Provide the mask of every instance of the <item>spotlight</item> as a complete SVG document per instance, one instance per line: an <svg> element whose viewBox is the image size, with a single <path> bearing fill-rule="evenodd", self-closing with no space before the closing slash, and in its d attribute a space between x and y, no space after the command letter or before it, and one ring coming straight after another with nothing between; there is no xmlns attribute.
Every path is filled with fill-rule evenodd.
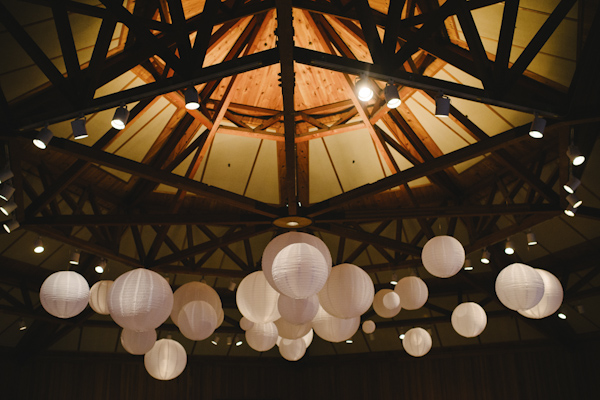
<svg viewBox="0 0 600 400"><path fill-rule="evenodd" d="M564 190L571 194L576 190L581 183L581 181L577 178L572 175L567 183L563 185Z"/></svg>
<svg viewBox="0 0 600 400"><path fill-rule="evenodd" d="M397 285L398 281L398 277L397 273L394 272L390 281L390 284L395 285Z"/></svg>
<svg viewBox="0 0 600 400"><path fill-rule="evenodd" d="M566 199L573 208L577 208L582 204L582 200L581 200L573 193L572 193L568 195L567 194Z"/></svg>
<svg viewBox="0 0 600 400"><path fill-rule="evenodd" d="M535 233L531 232L528 232L527 235L527 242L529 246L533 246L538 244Z"/></svg>
<svg viewBox="0 0 600 400"><path fill-rule="evenodd" d="M577 211L577 208L576 208L571 205L569 205L564 211L565 214L570 217L574 217Z"/></svg>
<svg viewBox="0 0 600 400"><path fill-rule="evenodd" d="M226 342L227 346L231 346L233 342L233 338L230 336L228 336L226 340Z"/></svg>
<svg viewBox="0 0 600 400"><path fill-rule="evenodd" d="M33 139L33 144L37 147L41 149L46 149L49 143L53 136L53 135L52 131L46 127L45 127L39 131L35 139Z"/></svg>
<svg viewBox="0 0 600 400"><path fill-rule="evenodd" d="M356 93L359 100L365 102L371 100L373 96L373 90L367 78L363 77L359 79L355 86Z"/></svg>
<svg viewBox="0 0 600 400"><path fill-rule="evenodd" d="M405 334L403 333L399 335L399 339L402 340L404 340L405 336Z"/></svg>
<svg viewBox="0 0 600 400"><path fill-rule="evenodd" d="M76 250L71 253L70 264L73 265L79 265L80 258L80 254L81 255L79 250Z"/></svg>
<svg viewBox="0 0 600 400"><path fill-rule="evenodd" d="M194 110L198 109L200 105L199 102L199 98L198 93L195 88L196 87L192 86L186 90L184 95L185 97L185 108L189 110Z"/></svg>
<svg viewBox="0 0 600 400"><path fill-rule="evenodd" d="M581 152L577 146L573 144L572 144L568 147L567 154L567 155L571 161L574 166L578 166L584 163L585 161L585 157Z"/></svg>
<svg viewBox="0 0 600 400"><path fill-rule="evenodd" d="M14 177L14 175L11 169L7 167L1 171L0 172L0 183L4 182Z"/></svg>
<svg viewBox="0 0 600 400"><path fill-rule="evenodd" d="M345 342L345 343L350 344L354 343L353 342L353 340L351 339L347 339Z"/></svg>
<svg viewBox="0 0 600 400"><path fill-rule="evenodd" d="M399 96L397 88L393 85L389 84L385 87L384 92L385 98L387 105L388 108L392 109L396 108L401 104L401 100Z"/></svg>
<svg viewBox="0 0 600 400"><path fill-rule="evenodd" d="M450 98L440 93L435 99L436 105L435 116L438 117L447 117L449 116L450 106Z"/></svg>
<svg viewBox="0 0 600 400"><path fill-rule="evenodd" d="M237 283L235 281L231 280L230 281L228 286L228 290L233 292L235 289L237 285Z"/></svg>
<svg viewBox="0 0 600 400"><path fill-rule="evenodd" d="M107 263L105 259L101 258L95 267L95 271L99 274L101 274L105 271Z"/></svg>
<svg viewBox="0 0 600 400"><path fill-rule="evenodd" d="M7 201L11 198L15 191L14 187L7 183L1 185L0 188L0 199Z"/></svg>
<svg viewBox="0 0 600 400"><path fill-rule="evenodd" d="M480 258L481 263L485 264L489 264L491 255L489 251L486 249L484 249L482 253L481 260Z"/></svg>
<svg viewBox="0 0 600 400"><path fill-rule="evenodd" d="M38 237L34 243L34 253L39 254L44 252L45 248L41 237Z"/></svg>
<svg viewBox="0 0 600 400"><path fill-rule="evenodd" d="M6 232L10 234L13 231L19 228L20 226L19 222L16 220L10 220L12 221L8 221L3 224L3 228L4 228Z"/></svg>
<svg viewBox="0 0 600 400"><path fill-rule="evenodd" d="M535 116L531 126L529 134L532 138L539 139L543 138L543 134L546 124L546 120L536 115Z"/></svg>
<svg viewBox="0 0 600 400"><path fill-rule="evenodd" d="M79 140L79 139L83 139L88 137L87 129L86 128L86 118L82 116L81 117L72 121L71 123L74 139Z"/></svg>
<svg viewBox="0 0 600 400"><path fill-rule="evenodd" d="M213 340L211 340L211 343L216 346L217 346L220 340L220 337L219 336L215 336Z"/></svg>
<svg viewBox="0 0 600 400"><path fill-rule="evenodd" d="M470 258L466 258L465 263L464 270L469 271L473 270L472 262Z"/></svg>
<svg viewBox="0 0 600 400"><path fill-rule="evenodd" d="M557 316L561 319L564 320L568 319L567 318L566 314L565 314L561 312L560 314L559 312Z"/></svg>
<svg viewBox="0 0 600 400"><path fill-rule="evenodd" d="M126 106L122 105L116 110L112 120L111 123L112 127L116 129L120 130L124 129L128 120L129 116L129 111L128 111Z"/></svg>
<svg viewBox="0 0 600 400"><path fill-rule="evenodd" d="M508 238L505 244L505 251L504 249L505 254L509 255L513 255L515 251L514 248L514 243Z"/></svg>
<svg viewBox="0 0 600 400"><path fill-rule="evenodd" d="M3 214L7 216L17 208L17 205L14 200L11 200L11 201L4 204L5 205L0 206L0 210Z"/></svg>
<svg viewBox="0 0 600 400"><path fill-rule="evenodd" d="M242 340L238 340L237 342L236 340L235 346L238 347L242 345L243 343L243 341Z"/></svg>
<svg viewBox="0 0 600 400"><path fill-rule="evenodd" d="M22 331L26 330L27 328L27 326L23 318L20 318L19 321L19 330Z"/></svg>

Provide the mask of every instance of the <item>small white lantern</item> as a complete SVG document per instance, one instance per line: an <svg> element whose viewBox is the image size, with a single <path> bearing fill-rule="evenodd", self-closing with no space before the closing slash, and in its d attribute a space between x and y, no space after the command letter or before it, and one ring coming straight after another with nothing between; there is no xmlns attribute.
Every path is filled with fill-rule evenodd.
<svg viewBox="0 0 600 400"><path fill-rule="evenodd" d="M60 271L52 274L46 278L41 287L39 295L42 306L48 313L56 317L65 319L73 317L79 314L84 310L88 303L90 289L88 283L83 276L74 271Z"/></svg>
<svg viewBox="0 0 600 400"><path fill-rule="evenodd" d="M423 356L429 352L432 346L432 340L430 335L424 328L416 327L418 328L413 328L407 331L403 340L402 343L405 350L408 354L414 357L419 357Z"/></svg>
<svg viewBox="0 0 600 400"><path fill-rule="evenodd" d="M454 310L451 317L451 323L455 331L461 336L469 338L475 337L481 334L487 325L487 316L483 308L479 304L472 302L466 302L458 305Z"/></svg>
<svg viewBox="0 0 600 400"><path fill-rule="evenodd" d="M113 283L113 280L102 280L97 282L91 287L89 295L89 304L94 311L99 314L104 315L109 315L107 300L109 290Z"/></svg>
<svg viewBox="0 0 600 400"><path fill-rule="evenodd" d="M152 329L153 330L138 332L124 328L121 333L121 343L124 349L129 353L135 355L142 355L151 350L157 339L157 335L156 330Z"/></svg>
<svg viewBox="0 0 600 400"><path fill-rule="evenodd" d="M514 263L504 268L498 275L495 284L495 291L500 301L508 308L512 310L520 310L532 308L539 303L544 293L544 281L538 272L530 266L519 263Z"/></svg>
<svg viewBox="0 0 600 400"><path fill-rule="evenodd" d="M255 350L261 352L267 351L274 347L277 341L278 335L278 331L276 326L272 321L267 323L255 323L254 326L245 333L246 340L249 346L250 347Z"/></svg>
<svg viewBox="0 0 600 400"><path fill-rule="evenodd" d="M266 280L265 275L262 271L256 271L246 276L240 283L236 295L236 301L239 311L243 316L256 323L263 323L272 322L280 318L280 315L277 308L279 293L272 288Z"/></svg>
<svg viewBox="0 0 600 400"><path fill-rule="evenodd" d="M155 329L166 320L171 312L173 303L173 292L164 277L153 271L141 267L127 272L117 278L111 287L107 301L109 312L114 321L121 327L137 331L146 331Z"/></svg>
<svg viewBox="0 0 600 400"><path fill-rule="evenodd" d="M539 319L547 317L555 313L561 306L563 299L563 288L558 278L548 271L541 269L535 269L541 277L544 283L544 293L539 303L530 309L522 310L517 310L520 314L528 318Z"/></svg>
<svg viewBox="0 0 600 400"><path fill-rule="evenodd" d="M297 361L303 357L306 351L306 344L302 338L292 340L283 338L282 339L279 344L279 351L283 358L289 361Z"/></svg>
<svg viewBox="0 0 600 400"><path fill-rule="evenodd" d="M338 318L331 315L321 307L320 308L312 323L314 332L323 339L330 342L342 342L352 337L357 331L360 325L360 317L356 317L347 319Z"/></svg>
<svg viewBox="0 0 600 400"><path fill-rule="evenodd" d="M283 338L292 340L301 338L307 334L311 329L311 323L299 324L293 324L281 318L274 322L278 331L278 335Z"/></svg>
<svg viewBox="0 0 600 400"><path fill-rule="evenodd" d="M319 307L319 301L317 295L314 295L304 299L294 299L284 295L280 295L278 301L278 310L282 318L293 324L302 324L310 322L315 316Z"/></svg>
<svg viewBox="0 0 600 400"><path fill-rule="evenodd" d="M239 323L242 330L246 331L250 329L254 326L254 322L251 321L245 317L242 317Z"/></svg>
<svg viewBox="0 0 600 400"><path fill-rule="evenodd" d="M205 339L212 335L217 325L217 315L213 307L205 301L192 301L183 306L178 317L179 327L182 334L188 339L196 341L200 341Z"/></svg>
<svg viewBox="0 0 600 400"><path fill-rule="evenodd" d="M401 279L395 287L394 290L400 297L400 302L403 309L410 310L415 310L420 308L427 302L428 296L428 289L425 283L421 278L414 276L409 276Z"/></svg>
<svg viewBox="0 0 600 400"><path fill-rule="evenodd" d="M144 364L147 371L153 378L160 380L170 380L176 378L183 372L187 363L187 355L183 346L175 340L169 339L161 339L156 341L152 349L145 354L144 359Z"/></svg>
<svg viewBox="0 0 600 400"><path fill-rule="evenodd" d="M363 332L367 334L370 334L374 332L376 328L376 325L374 321L370 320L367 320L363 322L362 327Z"/></svg>
<svg viewBox="0 0 600 400"><path fill-rule="evenodd" d="M173 305L170 317L177 326L179 314L184 305L192 301L204 301L211 305L217 314L218 318L220 314L220 309L222 312L222 304L219 296L215 290L210 286L202 282L189 282L183 285L176 290L173 296Z"/></svg>
<svg viewBox="0 0 600 400"><path fill-rule="evenodd" d="M321 307L330 314L339 318L349 318L358 317L369 309L374 299L374 286L372 281L368 274L362 269L355 265L345 263L333 267L329 279L318 295Z"/></svg>
<svg viewBox="0 0 600 400"><path fill-rule="evenodd" d="M453 276L461 270L465 261L465 252L463 246L458 240L451 236L441 235L433 238L428 241L423 248L421 259L424 267L431 275L442 278L447 278Z"/></svg>
<svg viewBox="0 0 600 400"><path fill-rule="evenodd" d="M399 296L394 290L388 289L381 289L375 294L373 302L373 308L377 315L383 318L391 318L395 316L400 312L401 308L401 301ZM397 299L397 306L393 308L389 308L385 305L384 301L386 297L390 295L394 295ZM388 304L393 305L394 303L393 298L392 301L388 301Z"/></svg>

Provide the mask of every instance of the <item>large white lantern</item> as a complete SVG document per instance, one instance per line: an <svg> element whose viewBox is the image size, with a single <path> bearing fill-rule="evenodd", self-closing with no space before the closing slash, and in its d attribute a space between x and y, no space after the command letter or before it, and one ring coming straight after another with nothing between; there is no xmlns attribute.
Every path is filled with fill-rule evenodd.
<svg viewBox="0 0 600 400"><path fill-rule="evenodd" d="M242 330L246 331L250 329L254 326L254 322L251 321L245 317L242 317L239 323Z"/></svg>
<svg viewBox="0 0 600 400"><path fill-rule="evenodd" d="M376 325L374 321L370 320L367 320L363 322L362 327L363 332L367 334L370 334L374 332L376 328Z"/></svg>
<svg viewBox="0 0 600 400"><path fill-rule="evenodd" d="M320 304L322 308L332 315L339 318L349 318L358 317L369 309L374 299L374 286L372 280L366 272L357 266L352 264L341 264L332 268L330 277L325 285L318 295Z"/></svg>
<svg viewBox="0 0 600 400"><path fill-rule="evenodd" d="M297 361L303 357L306 351L306 344L302 338L292 340L283 338L282 339L279 344L279 351L283 358L289 361Z"/></svg>
<svg viewBox="0 0 600 400"><path fill-rule="evenodd" d="M280 318L280 315L277 308L279 293L272 288L266 280L265 275L262 271L256 271L246 276L240 283L236 295L236 301L239 311L243 316L256 323L263 323L272 322Z"/></svg>
<svg viewBox="0 0 600 400"><path fill-rule="evenodd" d="M123 329L121 333L121 343L124 349L129 353L135 355L142 355L151 350L157 339L157 335L156 330L152 329L153 330L139 332L127 329Z"/></svg>
<svg viewBox="0 0 600 400"><path fill-rule="evenodd" d="M394 289L394 290L400 297L401 307L407 310L415 310L420 308L427 302L428 296L428 289L425 283L421 278L414 276L409 276L400 279Z"/></svg>
<svg viewBox="0 0 600 400"><path fill-rule="evenodd" d="M538 272L530 266L519 263L514 263L504 268L498 275L495 284L496 293L500 301L509 309L516 310L530 309L539 303L544 293L544 281Z"/></svg>
<svg viewBox="0 0 600 400"><path fill-rule="evenodd" d="M280 293L295 299L300 299L309 297L317 293L322 289L326 282L331 270L331 266L319 250L315 247L306 243L292 243L280 250L273 261L271 271L274 287Z"/></svg>
<svg viewBox="0 0 600 400"><path fill-rule="evenodd" d="M391 289L381 289L375 294L373 302L373 308L377 315L383 318L391 318L395 316L400 312L401 308L401 301L399 295ZM394 295L397 299L397 306L393 308L388 308L384 301L388 295ZM396 303L393 299L386 302L392 306Z"/></svg>
<svg viewBox="0 0 600 400"><path fill-rule="evenodd" d="M519 313L527 318L538 319L544 318L553 314L560 308L563 300L563 288L558 278L548 271L541 269L535 269L541 277L544 283L544 293L539 303L530 309L522 310L518 310Z"/></svg>
<svg viewBox="0 0 600 400"><path fill-rule="evenodd" d="M360 318L359 316L347 319L338 318L329 314L321 306L312 322L314 332L323 339L330 342L342 342L352 337L357 331L360 325Z"/></svg>
<svg viewBox="0 0 600 400"><path fill-rule="evenodd" d="M302 324L310 322L315 316L319 307L319 300L317 294L304 299L294 299L284 295L280 295L278 301L278 310L282 318L293 324Z"/></svg>
<svg viewBox="0 0 600 400"><path fill-rule="evenodd" d="M428 353L432 346L432 340L430 335L425 329L418 327L410 329L406 332L402 343L405 350L408 354L414 357L419 357L423 356Z"/></svg>
<svg viewBox="0 0 600 400"><path fill-rule="evenodd" d="M175 378L183 372L187 363L187 355L185 350L181 344L169 338L156 341L152 349L145 354L144 359L144 364L147 371L153 378L160 380L170 380Z"/></svg>
<svg viewBox="0 0 600 400"><path fill-rule="evenodd" d="M278 331L276 326L272 321L267 323L255 323L254 326L245 333L246 340L249 346L253 349L260 352L268 351L276 344L278 337Z"/></svg>
<svg viewBox="0 0 600 400"><path fill-rule="evenodd" d="M183 306L178 317L179 327L182 334L188 339L196 341L200 341L205 339L212 335L217 325L217 315L213 307L208 303L204 301L192 301Z"/></svg>
<svg viewBox="0 0 600 400"><path fill-rule="evenodd" d="M451 323L455 331L461 336L469 338L475 337L481 334L487 325L487 316L483 308L479 304L472 302L466 302L458 305L454 310L451 317Z"/></svg>
<svg viewBox="0 0 600 400"><path fill-rule="evenodd" d="M107 301L110 314L114 321L121 327L137 331L146 331L155 329L163 323L169 316L173 303L173 292L164 277L153 271L141 267L127 272L117 278L111 287Z"/></svg>
<svg viewBox="0 0 600 400"><path fill-rule="evenodd" d="M52 274L46 278L41 287L39 295L42 306L48 313L56 317L64 319L74 317L83 311L88 303L90 289L88 284L84 277L75 271L60 271Z"/></svg>
<svg viewBox="0 0 600 400"><path fill-rule="evenodd" d="M284 338L292 340L301 338L307 334L311 329L311 323L299 324L293 324L281 318L274 322L278 331L278 335Z"/></svg>
<svg viewBox="0 0 600 400"><path fill-rule="evenodd" d="M94 311L99 314L104 315L108 315L109 313L107 302L108 294L109 290L113 283L113 280L102 280L97 282L91 287L89 295L89 304Z"/></svg>
<svg viewBox="0 0 600 400"><path fill-rule="evenodd" d="M308 348L312 342L314 336L314 332L312 328L303 338L302 336L303 341L305 342L306 348Z"/></svg>
<svg viewBox="0 0 600 400"><path fill-rule="evenodd" d="M465 252L463 247L458 240L451 236L442 235L434 237L427 242L423 248L421 259L424 267L431 275L442 278L447 278L453 276L461 270L465 261Z"/></svg>
<svg viewBox="0 0 600 400"><path fill-rule="evenodd" d="M173 296L173 305L170 317L176 325L179 325L178 320L179 314L184 305L192 301L204 301L211 305L219 317L222 310L222 304L219 296L215 290L210 286L204 283L195 281L193 282L189 282L183 285L176 290Z"/></svg>

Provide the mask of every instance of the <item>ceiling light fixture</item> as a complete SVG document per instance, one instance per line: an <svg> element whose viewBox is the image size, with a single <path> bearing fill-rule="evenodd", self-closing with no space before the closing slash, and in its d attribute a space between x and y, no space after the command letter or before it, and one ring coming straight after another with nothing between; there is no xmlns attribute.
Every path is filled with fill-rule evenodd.
<svg viewBox="0 0 600 400"><path fill-rule="evenodd" d="M372 99L374 93L369 81L367 77L361 77L357 82L355 86L356 94L360 101L366 102Z"/></svg>
<svg viewBox="0 0 600 400"><path fill-rule="evenodd" d="M484 247L480 261L484 264L489 264L491 255L489 251L485 248Z"/></svg>
<svg viewBox="0 0 600 400"><path fill-rule="evenodd" d="M37 136L33 140L33 144L37 147L42 150L46 149L49 143L53 136L53 134L51 130L46 126L38 132Z"/></svg>
<svg viewBox="0 0 600 400"><path fill-rule="evenodd" d="M19 321L19 330L22 331L26 330L27 328L27 326L23 318L20 318Z"/></svg>
<svg viewBox="0 0 600 400"><path fill-rule="evenodd" d="M574 166L578 166L583 164L585 161L585 157L583 154L576 145L572 144L568 147L567 154L567 155L571 161L571 162Z"/></svg>
<svg viewBox="0 0 600 400"><path fill-rule="evenodd" d="M9 184L8 183L4 183L0 188L0 199L7 201L12 197L15 191L15 188Z"/></svg>
<svg viewBox="0 0 600 400"><path fill-rule="evenodd" d="M3 214L7 216L17 208L17 205L14 200L12 200L8 202L1 206L0 205L0 210Z"/></svg>
<svg viewBox="0 0 600 400"><path fill-rule="evenodd" d="M9 234L20 227L20 225L18 221L13 219L13 220L5 222L3 225L3 227L8 234L9 232Z"/></svg>
<svg viewBox="0 0 600 400"><path fill-rule="evenodd" d="M2 183L14 177L14 174L10 168L7 167L1 171L0 172L0 183Z"/></svg>
<svg viewBox="0 0 600 400"><path fill-rule="evenodd" d="M97 264L94 269L99 274L105 273L104 272L106 268L107 262L104 258L100 258Z"/></svg>
<svg viewBox="0 0 600 400"><path fill-rule="evenodd" d="M76 250L71 253L70 264L73 265L79 265L80 257L81 254L79 250Z"/></svg>
<svg viewBox="0 0 600 400"><path fill-rule="evenodd" d="M564 320L568 319L567 318L566 314L565 314L561 312L560 314L559 312L557 316L561 319Z"/></svg>
<svg viewBox="0 0 600 400"><path fill-rule="evenodd" d="M389 83L388 83L384 90L384 92L386 103L388 108L393 109L397 108L401 103L401 100L397 89L393 84Z"/></svg>
<svg viewBox="0 0 600 400"><path fill-rule="evenodd" d="M576 177L572 175L571 174L569 181L563 185L564 190L571 194L575 192L575 191L581 183L581 181Z"/></svg>
<svg viewBox="0 0 600 400"><path fill-rule="evenodd" d="M543 133L546 125L546 121L545 119L540 117L536 114L532 123L529 134L532 138L539 139L543 138Z"/></svg>
<svg viewBox="0 0 600 400"><path fill-rule="evenodd" d="M450 98L440 93L435 99L436 107L435 112L435 116L438 117L447 117L449 116L450 106Z"/></svg>
<svg viewBox="0 0 600 400"><path fill-rule="evenodd" d="M567 194L566 199L571 206L573 206L573 208L577 208L582 204L582 200L580 200L576 194L572 193L568 195Z"/></svg>
<svg viewBox="0 0 600 400"><path fill-rule="evenodd" d="M392 275L392 277L390 281L390 284L395 285L397 285L398 281L398 276L396 272L395 271Z"/></svg>
<svg viewBox="0 0 600 400"><path fill-rule="evenodd" d="M504 250L505 254L509 255L513 255L515 252L514 247L514 243L509 239L511 238L507 238L507 240L505 244L505 248Z"/></svg>
<svg viewBox="0 0 600 400"><path fill-rule="evenodd" d="M186 90L184 95L185 97L185 108L189 110L194 110L198 109L200 105L199 102L199 96L194 86L191 86Z"/></svg>
<svg viewBox="0 0 600 400"><path fill-rule="evenodd" d="M39 237L35 240L34 245L34 250L33 248L34 253L38 254L43 253L45 249L44 246L43 241L41 237Z"/></svg>
<svg viewBox="0 0 600 400"><path fill-rule="evenodd" d="M115 113L111 122L112 127L118 130L120 130L124 129L128 121L129 116L129 112L126 106L125 105L121 105L120 107L116 109Z"/></svg>
<svg viewBox="0 0 600 400"><path fill-rule="evenodd" d="M533 246L538 244L537 239L535 233L531 232L528 232L526 236L527 236L527 242L529 246Z"/></svg>
<svg viewBox="0 0 600 400"><path fill-rule="evenodd" d="M80 116L79 118L72 121L71 123L74 139L78 140L83 139L88 137L88 135L86 127L86 119L84 116Z"/></svg>
<svg viewBox="0 0 600 400"><path fill-rule="evenodd" d="M235 344L237 348L238 347L240 346L244 343L243 342L242 340L237 340Z"/></svg>
<svg viewBox="0 0 600 400"><path fill-rule="evenodd" d="M220 337L219 336L215 336L214 339L211 340L211 343L216 346L217 346L220 340Z"/></svg>
<svg viewBox="0 0 600 400"><path fill-rule="evenodd" d="M351 339L347 339L345 342L345 343L350 344L354 343L353 342L353 340Z"/></svg>
<svg viewBox="0 0 600 400"><path fill-rule="evenodd" d="M228 336L226 340L226 342L227 346L231 346L233 342L233 338L230 336Z"/></svg>
<svg viewBox="0 0 600 400"><path fill-rule="evenodd" d="M233 292L236 288L237 287L237 283L233 280L230 280L228 287L228 290Z"/></svg>
<svg viewBox="0 0 600 400"><path fill-rule="evenodd" d="M399 335L399 339L402 340L404 340L405 336L405 334L403 333Z"/></svg>
<svg viewBox="0 0 600 400"><path fill-rule="evenodd" d="M469 271L473 270L472 262L470 258L466 258L465 261L465 263L464 270Z"/></svg>
<svg viewBox="0 0 600 400"><path fill-rule="evenodd" d="M577 211L577 208L576 208L571 205L569 205L564 211L565 214L570 217L574 217Z"/></svg>

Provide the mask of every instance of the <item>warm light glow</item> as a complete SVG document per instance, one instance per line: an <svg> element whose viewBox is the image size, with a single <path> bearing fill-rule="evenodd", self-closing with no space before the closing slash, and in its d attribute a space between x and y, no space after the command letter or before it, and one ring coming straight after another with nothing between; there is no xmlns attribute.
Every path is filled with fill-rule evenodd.
<svg viewBox="0 0 600 400"><path fill-rule="evenodd" d="M566 314L562 313L559 313L558 316L560 319L566 320L567 318Z"/></svg>
<svg viewBox="0 0 600 400"><path fill-rule="evenodd" d="M563 185L564 190L570 194L574 193L575 191L581 183L581 181L577 178L575 176L571 176L568 182Z"/></svg>
<svg viewBox="0 0 600 400"><path fill-rule="evenodd" d="M506 241L505 248L505 254L509 255L513 255L515 253L514 246L513 242L509 239Z"/></svg>
<svg viewBox="0 0 600 400"><path fill-rule="evenodd" d="M532 138L539 139L543 138L543 134L546 124L546 120L543 118L536 116L535 117L532 123L529 134Z"/></svg>
<svg viewBox="0 0 600 400"><path fill-rule="evenodd" d="M95 271L99 274L102 274L104 272L104 268L101 266L99 265L95 267Z"/></svg>
<svg viewBox="0 0 600 400"><path fill-rule="evenodd" d="M573 144L572 144L568 147L567 154L568 156L574 166L578 166L584 163L585 161L585 157L581 152L577 146Z"/></svg>
<svg viewBox="0 0 600 400"><path fill-rule="evenodd" d="M39 131L35 139L33 139L33 144L37 147L43 150L47 148L47 146L52 138L53 137L53 133L46 127Z"/></svg>
<svg viewBox="0 0 600 400"><path fill-rule="evenodd" d="M15 200L11 200L11 201L1 206L0 205L0 210L3 214L7 216L13 211L17 208L17 204L13 201Z"/></svg>
<svg viewBox="0 0 600 400"><path fill-rule="evenodd" d="M298 226L300 224L296 221L290 221L286 223L287 226L294 227Z"/></svg>
<svg viewBox="0 0 600 400"><path fill-rule="evenodd" d="M566 199L571 206L576 209L577 208L582 205L582 200L581 200L573 193L566 196Z"/></svg>
<svg viewBox="0 0 600 400"><path fill-rule="evenodd" d="M392 276L390 283L390 284L395 285L397 285L398 281L398 277L396 273L395 272Z"/></svg>
<svg viewBox="0 0 600 400"><path fill-rule="evenodd" d="M211 339L211 343L216 346L218 345L220 338L221 337L217 336L212 340Z"/></svg>
<svg viewBox="0 0 600 400"><path fill-rule="evenodd" d="M78 265L79 264L80 256L80 252L78 251L74 251L71 255L70 264L74 265Z"/></svg>
<svg viewBox="0 0 600 400"><path fill-rule="evenodd" d="M186 100L185 108L189 110L194 110L198 109L200 105L199 102L198 92L196 90L194 86L188 88L185 93L185 102Z"/></svg>
<svg viewBox="0 0 600 400"><path fill-rule="evenodd" d="M44 249L43 245L39 245L34 248L34 253L39 254L43 252L44 252L45 249Z"/></svg>
<svg viewBox="0 0 600 400"><path fill-rule="evenodd" d="M405 334L403 333L399 335L399 339L403 340L405 338Z"/></svg>
<svg viewBox="0 0 600 400"><path fill-rule="evenodd" d="M574 217L576 212L576 208L572 207L574 206L569 205L569 207L564 210L564 212L567 216L571 217Z"/></svg>
<svg viewBox="0 0 600 400"><path fill-rule="evenodd" d="M120 130L124 129L127 123L129 116L129 112L126 107L126 106L123 105L116 110L112 120L111 123L112 127L116 129Z"/></svg>
<svg viewBox="0 0 600 400"><path fill-rule="evenodd" d="M470 258L467 258L465 261L465 263L464 270L468 271L473 270L472 262Z"/></svg>
<svg viewBox="0 0 600 400"><path fill-rule="evenodd" d="M354 343L353 342L353 340L351 339L347 339L345 342L345 343L350 344Z"/></svg>
<svg viewBox="0 0 600 400"><path fill-rule="evenodd" d="M238 340L235 344L237 348L238 347L240 346L244 343L243 342L242 340Z"/></svg>
<svg viewBox="0 0 600 400"><path fill-rule="evenodd" d="M392 84L388 84L385 88L384 91L386 102L388 108L393 109L397 108L401 103L401 99L399 97L398 91L396 87Z"/></svg>
<svg viewBox="0 0 600 400"><path fill-rule="evenodd" d="M491 255L489 251L485 250L482 253L481 259L480 261L484 264L489 264L490 262L490 257Z"/></svg>
<svg viewBox="0 0 600 400"><path fill-rule="evenodd" d="M357 82L356 86L356 90L357 96L359 100L365 102L371 100L373 96L373 90L370 85L367 78L362 78Z"/></svg>
<svg viewBox="0 0 600 400"><path fill-rule="evenodd" d="M533 232L529 232L528 234L527 232L527 241L529 246L537 245L537 243L538 243L535 235Z"/></svg>

